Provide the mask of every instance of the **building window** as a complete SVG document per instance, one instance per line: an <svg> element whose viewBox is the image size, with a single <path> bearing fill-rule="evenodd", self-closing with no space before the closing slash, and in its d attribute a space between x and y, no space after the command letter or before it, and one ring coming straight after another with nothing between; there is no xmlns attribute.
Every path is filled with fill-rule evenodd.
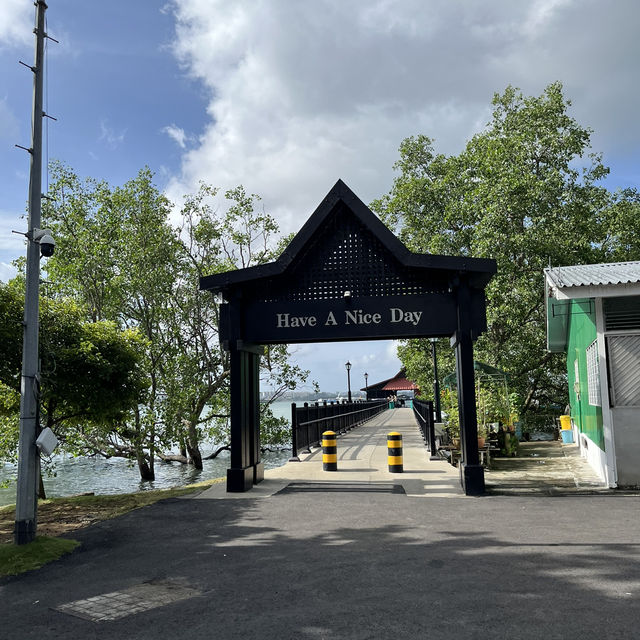
<svg viewBox="0 0 640 640"><path fill-rule="evenodd" d="M603 299L603 305L605 324L605 331L611 331L634 330L640 329L640 296L624 296L626 297L606 298Z"/></svg>
<svg viewBox="0 0 640 640"><path fill-rule="evenodd" d="M586 350L587 368L588 396L588 401L590 405L601 406L600 381L600 375L598 361L598 354L597 341L592 342Z"/></svg>
<svg viewBox="0 0 640 640"><path fill-rule="evenodd" d="M640 334L628 334L607 336L607 342L611 390L612 390L612 406L640 406Z"/></svg>

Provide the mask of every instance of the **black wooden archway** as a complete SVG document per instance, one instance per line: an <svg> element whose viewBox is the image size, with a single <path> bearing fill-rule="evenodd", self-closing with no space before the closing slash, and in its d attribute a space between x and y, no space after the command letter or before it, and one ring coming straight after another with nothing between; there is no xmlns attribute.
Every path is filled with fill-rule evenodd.
<svg viewBox="0 0 640 640"><path fill-rule="evenodd" d="M231 411L231 465L227 475L227 491L245 492L265 477L260 456L259 392L259 358L264 344L432 337L449 336L456 353L462 450L461 483L468 496L484 493L484 474L478 458L473 357L473 342L486 328L485 287L497 269L493 260L412 253L340 179L278 259L273 263L207 276L201 279L199 288L223 295L220 307L220 338L230 357Z"/></svg>

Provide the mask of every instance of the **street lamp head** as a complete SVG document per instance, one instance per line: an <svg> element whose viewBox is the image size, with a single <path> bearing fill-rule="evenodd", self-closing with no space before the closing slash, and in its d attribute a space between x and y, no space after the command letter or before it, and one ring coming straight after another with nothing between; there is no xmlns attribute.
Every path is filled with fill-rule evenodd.
<svg viewBox="0 0 640 640"><path fill-rule="evenodd" d="M345 366L348 372L349 371L350 371L352 367L352 365L348 360Z"/></svg>
<svg viewBox="0 0 640 640"><path fill-rule="evenodd" d="M430 339L429 337L429 341L434 344L438 342L438 338L432 337Z"/></svg>

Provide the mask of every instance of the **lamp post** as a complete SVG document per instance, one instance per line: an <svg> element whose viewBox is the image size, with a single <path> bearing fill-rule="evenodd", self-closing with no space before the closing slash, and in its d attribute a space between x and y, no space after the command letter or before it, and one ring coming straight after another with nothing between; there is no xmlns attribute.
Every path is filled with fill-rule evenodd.
<svg viewBox="0 0 640 640"><path fill-rule="evenodd" d="M438 340L437 338L429 338L431 345L431 352L433 364L433 373L434 379L433 386L435 413L435 422L442 422L442 418L440 400L440 390L439 385L437 363L436 344Z"/></svg>
<svg viewBox="0 0 640 640"><path fill-rule="evenodd" d="M368 373L365 372L364 376L365 380L365 386L366 398L367 402L369 400L368 395Z"/></svg>
<svg viewBox="0 0 640 640"><path fill-rule="evenodd" d="M352 366L350 362L348 360L345 366L347 371L348 385L348 402L351 403L352 401L350 382L350 371Z"/></svg>

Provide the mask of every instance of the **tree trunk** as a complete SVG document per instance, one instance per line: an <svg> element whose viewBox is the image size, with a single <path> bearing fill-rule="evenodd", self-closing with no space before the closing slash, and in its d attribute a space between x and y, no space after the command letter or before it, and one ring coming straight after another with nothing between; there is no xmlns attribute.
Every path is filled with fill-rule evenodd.
<svg viewBox="0 0 640 640"><path fill-rule="evenodd" d="M137 452L137 461L141 479L151 481L155 480L155 476L153 467L150 467L148 461L143 454Z"/></svg>
<svg viewBox="0 0 640 640"><path fill-rule="evenodd" d="M162 454L162 453L157 455L162 461L167 462L178 462L182 464L188 464L189 460L187 459L186 455Z"/></svg>
<svg viewBox="0 0 640 640"><path fill-rule="evenodd" d="M155 475L153 465L153 457L151 454L149 457L145 456L143 446L141 443L141 434L142 430L140 413L138 408L135 409L135 432L136 436L135 447L135 454L141 479L151 481L155 480Z"/></svg>
<svg viewBox="0 0 640 640"><path fill-rule="evenodd" d="M187 445L187 447L191 464L193 464L195 469L202 470L203 468L203 464L202 455L196 443L196 446L194 447Z"/></svg>
<svg viewBox="0 0 640 640"><path fill-rule="evenodd" d="M202 455L199 448L198 436L196 426L195 420L193 419L189 421L188 430L188 434L186 444L187 450L192 463L195 469L202 470L203 466Z"/></svg>
<svg viewBox="0 0 640 640"><path fill-rule="evenodd" d="M222 446L221 446L215 451L211 454L203 458L204 460L208 460L215 459L221 452L225 450L230 451L230 446L228 445L224 445Z"/></svg>
<svg viewBox="0 0 640 640"><path fill-rule="evenodd" d="M46 495L42 474L40 471L38 474L39 481L38 498L42 500L46 500Z"/></svg>

